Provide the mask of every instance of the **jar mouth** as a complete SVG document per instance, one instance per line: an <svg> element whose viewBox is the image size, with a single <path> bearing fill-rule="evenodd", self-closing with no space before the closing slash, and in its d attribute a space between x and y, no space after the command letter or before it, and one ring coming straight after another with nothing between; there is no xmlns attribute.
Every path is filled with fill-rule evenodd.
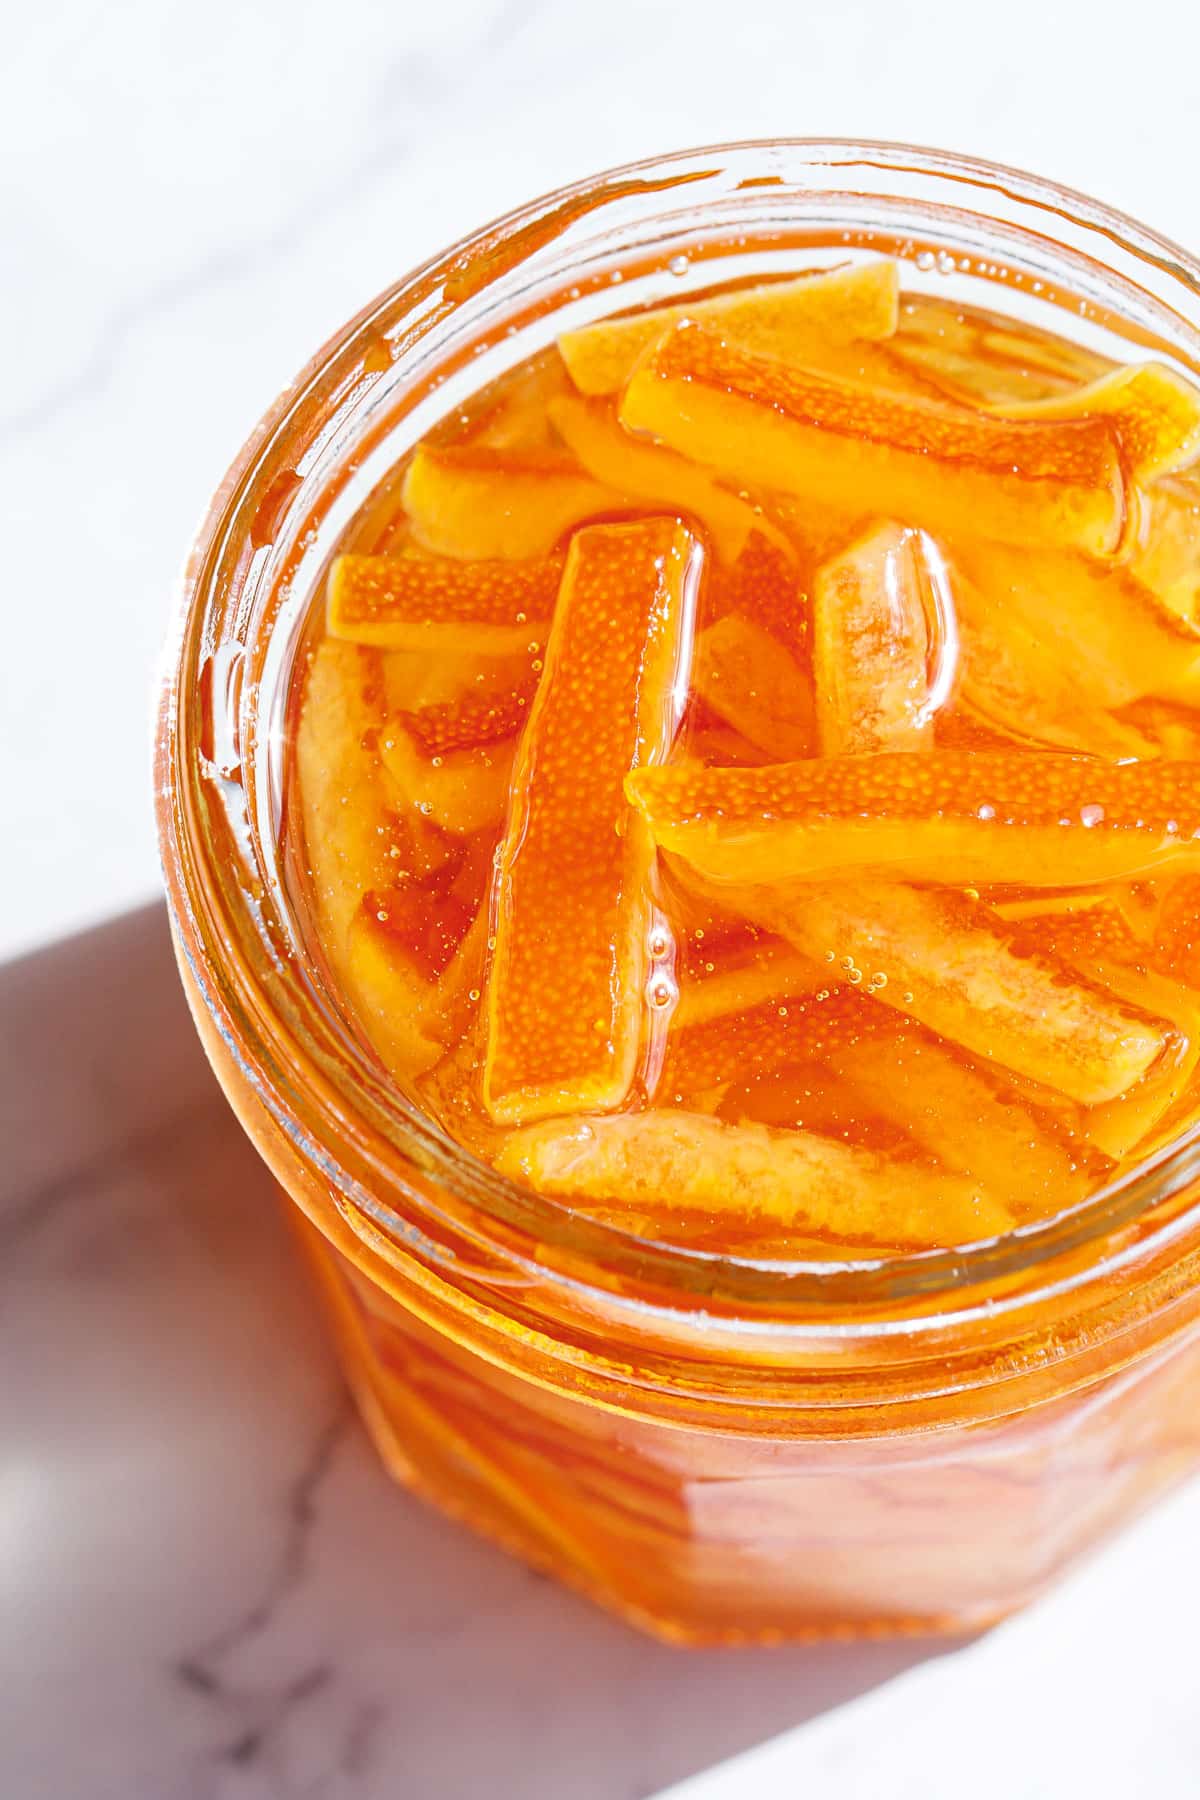
<svg viewBox="0 0 1200 1800"><path fill-rule="evenodd" d="M289 649L280 622L314 521L332 521L342 489L400 414L447 403L447 376L471 368L469 344L431 359L427 340L465 305L477 309L472 331L499 331L518 305L537 317L537 283L562 278L581 247L595 258L605 233L611 262L663 220L662 242L711 200L724 217L743 202L802 225L809 201L912 218L911 246L939 220L956 242L995 224L1029 242L1035 262L1094 269L1135 308L1135 333L1200 374L1200 262L1166 239L1087 196L997 164L883 141L774 139L710 146L629 164L555 191L481 228L391 287L332 338L262 420L217 491L191 554L164 666L157 732L156 799L162 859L176 942L198 999L235 1066L317 1178L378 1234L436 1260L433 1227L448 1222L538 1273L618 1294L634 1281L669 1307L678 1296L751 1320L802 1316L847 1333L891 1310L939 1327L985 1306L989 1313L1089 1280L1184 1235L1200 1214L1200 1125L1067 1211L984 1242L881 1258L785 1262L739 1258L641 1238L583 1218L501 1175L450 1139L394 1087L326 1008L298 965L289 911L264 857L278 800L279 754L256 697L285 671Z"/></svg>

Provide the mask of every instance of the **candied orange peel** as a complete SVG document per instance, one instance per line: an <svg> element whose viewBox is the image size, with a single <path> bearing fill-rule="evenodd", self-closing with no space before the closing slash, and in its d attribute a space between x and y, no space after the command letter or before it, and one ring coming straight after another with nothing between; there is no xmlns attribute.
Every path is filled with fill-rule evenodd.
<svg viewBox="0 0 1200 1800"><path fill-rule="evenodd" d="M811 754L816 740L812 683L791 652L779 639L753 620L737 612L728 613L706 628L697 641L693 667L693 688L713 712L757 748L796 758Z"/></svg>
<svg viewBox="0 0 1200 1800"><path fill-rule="evenodd" d="M584 529L572 539L539 689L518 752L507 831L499 855L494 912L495 945L487 986L488 1039L483 1074L484 1103L497 1123L514 1124L542 1115L621 1105L634 1079L646 1002L644 993L651 919L650 876L654 853L648 833L623 796L623 780L630 769L664 755L678 722L679 684L701 551L694 537L675 519L653 519L627 525Z"/></svg>
<svg viewBox="0 0 1200 1800"><path fill-rule="evenodd" d="M442 1044L428 1027L436 987L405 953L393 934L383 929L366 908L358 909L348 928L346 950L340 971L345 988L369 1038L390 1073L405 1082L429 1069L443 1054Z"/></svg>
<svg viewBox="0 0 1200 1800"><path fill-rule="evenodd" d="M939 647L935 624L943 610L933 587L942 571L940 555L924 534L884 520L816 571L813 602L813 676L821 750L825 756L881 750L921 750L932 742L931 676L935 675Z"/></svg>
<svg viewBox="0 0 1200 1800"><path fill-rule="evenodd" d="M1200 1079L1200 391L1165 358L1118 367L1092 350L949 299L900 293L891 259L722 288L718 254L707 293L582 326L456 407L373 491L340 544L298 686L287 856L309 880L313 954L382 1065L468 1151L603 1224L721 1256L884 1257L986 1238L1072 1206L1196 1124Z"/></svg>
<svg viewBox="0 0 1200 1800"><path fill-rule="evenodd" d="M323 941L334 957L341 955L349 925L367 888L388 884L391 868L382 779L377 756L368 735L381 721L378 673L370 653L355 645L327 639L316 648L306 678L305 697L295 742L295 774L304 820L304 851Z"/></svg>
<svg viewBox="0 0 1200 1800"><path fill-rule="evenodd" d="M415 451L403 483L402 496L415 538L427 550L466 560L526 561L548 556L571 530L586 521L640 510L630 497L593 480L571 457L556 451L507 451L467 446L438 449L422 446Z"/></svg>
<svg viewBox="0 0 1200 1800"><path fill-rule="evenodd" d="M955 699L967 718L1014 742L1102 755L1117 760L1159 755L1155 741L1134 724L1095 702L1079 666L1090 650L1067 647L1054 632L1039 625L1037 608L997 604L994 594L983 594L961 567L954 574L955 617L959 649ZM1124 671L1114 671L1113 685L1123 694L1127 683Z"/></svg>
<svg viewBox="0 0 1200 1800"><path fill-rule="evenodd" d="M1112 554L1120 544L1127 516L1124 479L1115 437L1104 419L1005 421L946 402L857 383L756 357L685 320L648 351L631 376L620 405L620 419L628 429L645 431L723 476L838 507L898 517L912 515L931 527L969 531L984 517L990 533L1001 539Z"/></svg>
<svg viewBox="0 0 1200 1800"><path fill-rule="evenodd" d="M1065 555L1022 552L1011 546L978 543L955 546L955 565L970 585L961 602L966 608L983 603L998 633L1025 631L1072 673L1085 702L1096 708L1120 708L1148 696L1192 706L1200 704L1200 632L1127 571Z"/></svg>
<svg viewBox="0 0 1200 1800"><path fill-rule="evenodd" d="M495 1158L501 1171L546 1193L578 1195L637 1206L722 1213L829 1234L848 1244L860 1239L907 1249L984 1239L1008 1229L1013 1221L1009 1209L962 1176L931 1171L802 1130L780 1130L757 1124L731 1124L697 1113L649 1111L601 1118L568 1118L529 1126L510 1135Z"/></svg>
<svg viewBox="0 0 1200 1800"><path fill-rule="evenodd" d="M588 475L642 503L692 518L704 529L721 561L736 562L754 530L770 538L785 555L792 554L786 537L745 500L719 486L707 473L685 459L624 432L610 406L565 395L549 404L549 416L558 434Z"/></svg>
<svg viewBox="0 0 1200 1800"><path fill-rule="evenodd" d="M380 729L379 757L398 800L457 837L500 826L507 804L512 752L508 746L485 745L449 751L432 757L424 756L412 736L395 720Z"/></svg>
<svg viewBox="0 0 1200 1800"><path fill-rule="evenodd" d="M963 884L1004 883L1019 869L1022 885L1057 887L1132 876L1158 867L1200 867L1200 763L1166 762L1118 764L1054 753L947 750L923 756L883 753L746 768L661 767L641 769L629 776L625 791L647 820L656 841L714 883L821 880L867 872L918 881Z"/></svg>
<svg viewBox="0 0 1200 1800"><path fill-rule="evenodd" d="M988 409L1007 419L1042 421L1096 419L1107 421L1115 435L1128 473L1142 483L1184 468L1200 455L1200 388L1163 364L1152 362L1111 369L1086 385L1063 393L1022 402L1005 401Z"/></svg>
<svg viewBox="0 0 1200 1800"><path fill-rule="evenodd" d="M722 892L722 899L756 923L794 943L803 953L828 956L850 978L855 973L873 997L929 1026L944 1039L1088 1106L1117 1097L1143 1076L1166 1050L1171 1034L1170 1024L1119 1000L1036 951L985 907L954 894L880 883L850 887L803 884L791 888L746 884Z"/></svg>
<svg viewBox="0 0 1200 1800"><path fill-rule="evenodd" d="M529 643L531 632L546 626L552 613L562 570L562 557L525 562L492 561L469 563L446 557L368 556L350 554L337 557L330 575L326 626L333 637L387 649L428 653L465 652L476 657L517 653Z"/></svg>
<svg viewBox="0 0 1200 1800"><path fill-rule="evenodd" d="M1192 629L1200 628L1200 483L1194 476L1159 481L1142 495L1142 535L1128 566L1130 574L1164 608Z"/></svg>
<svg viewBox="0 0 1200 1800"><path fill-rule="evenodd" d="M558 341L560 353L577 388L586 395L614 394L622 388L639 356L667 329L684 318L699 320L725 337L748 344L761 353L787 360L808 360L827 346L889 338L897 326L899 293L897 265L886 258L767 283L614 319L563 334Z"/></svg>

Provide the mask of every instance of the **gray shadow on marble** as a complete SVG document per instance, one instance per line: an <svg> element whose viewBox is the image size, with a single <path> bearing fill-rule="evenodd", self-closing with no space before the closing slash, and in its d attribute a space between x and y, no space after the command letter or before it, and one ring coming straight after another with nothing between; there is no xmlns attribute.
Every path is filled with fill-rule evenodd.
<svg viewBox="0 0 1200 1800"><path fill-rule="evenodd" d="M941 1646L907 1643L728 1653L682 1653L647 1641L434 1514L387 1482L352 1416L266 1174L222 1100L197 1044L175 976L162 908L153 906L0 970L0 1364L8 1373L0 1398L0 1790L31 1800L444 1800L639 1800L885 1682Z"/></svg>

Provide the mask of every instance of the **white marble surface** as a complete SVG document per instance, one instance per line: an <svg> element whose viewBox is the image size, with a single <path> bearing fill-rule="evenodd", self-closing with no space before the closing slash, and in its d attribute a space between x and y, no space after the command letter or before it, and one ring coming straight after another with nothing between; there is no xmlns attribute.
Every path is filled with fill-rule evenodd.
<svg viewBox="0 0 1200 1800"><path fill-rule="evenodd" d="M0 970L0 1791L16 1800L634 1799L683 1783L691 1800L811 1793L824 1800L1187 1797L1200 1793L1200 1677L1194 1652L1200 1488L1186 1489L1030 1615L970 1647L926 1657L919 1646L690 1659L647 1645L389 1489L350 1418L260 1172L200 1064L153 909ZM471 225L538 190L607 163L691 142L780 131L894 136L976 150L1085 186L1200 246L1193 124L1200 111L1200 17L1192 0L1058 7L1018 0L984 14L959 0L610 1L596 8L534 0L341 0L343 4L44 0L6 15L0 70L0 466L8 576L0 676L0 959L145 900L156 888L148 796L148 694L172 581L204 500L253 420L326 332L399 271Z"/></svg>

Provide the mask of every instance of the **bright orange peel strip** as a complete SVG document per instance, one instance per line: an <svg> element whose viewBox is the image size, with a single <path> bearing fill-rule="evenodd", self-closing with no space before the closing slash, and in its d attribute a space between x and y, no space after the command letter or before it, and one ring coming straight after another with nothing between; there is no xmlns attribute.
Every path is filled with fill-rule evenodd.
<svg viewBox="0 0 1200 1800"><path fill-rule="evenodd" d="M1090 906L1049 908L1030 920L1029 929L1047 952L1134 1007L1160 1016L1174 1028L1168 1052L1123 1094L1090 1110L1083 1123L1088 1137L1109 1156L1120 1159L1146 1143L1193 1082L1200 1059L1200 995L1157 966L1158 954L1131 926L1128 906L1118 896L1105 894Z"/></svg>
<svg viewBox="0 0 1200 1800"><path fill-rule="evenodd" d="M935 562L941 558L924 534L885 520L817 570L814 584L812 638L813 678L821 750L825 756L881 750L921 750L932 742L933 720L930 698L937 643L931 628L940 614L933 588Z"/></svg>
<svg viewBox="0 0 1200 1800"><path fill-rule="evenodd" d="M684 1102L728 1079L731 1070L752 1081L793 1064L818 1065L848 1100L852 1116L898 1127L946 1168L972 1177L992 1194L1009 1197L1016 1211L1024 1212L1037 1197L1067 1200L1084 1192L1093 1173L1086 1154L1072 1155L1060 1140L1053 1120L1035 1115L995 1074L979 1071L914 1018L902 1016L873 994L831 979L836 968L796 952L793 981L786 980L787 958L776 949L772 959L737 983L735 970L725 970L681 991L657 1095ZM773 985L762 978L774 971Z"/></svg>
<svg viewBox="0 0 1200 1800"><path fill-rule="evenodd" d="M832 954L836 963L858 969L877 998L974 1054L1089 1106L1117 1097L1143 1076L1168 1047L1171 1025L1115 998L1071 973L1057 960L1039 955L985 908L956 895L887 884L825 887L805 884L790 890L746 885L721 896L755 922L795 943L805 954Z"/></svg>
<svg viewBox="0 0 1200 1800"><path fill-rule="evenodd" d="M346 952L340 968L341 979L369 1040L390 1073L402 1080L411 1079L431 1067L443 1054L442 1046L429 1027L429 1013L436 990L398 944L394 936L381 927L365 909L358 910L347 932Z"/></svg>
<svg viewBox="0 0 1200 1800"><path fill-rule="evenodd" d="M654 853L649 833L623 797L623 780L631 768L664 755L676 727L679 681L700 554L696 539L675 519L654 519L633 524L584 529L572 539L546 655L546 667L516 759L507 831L500 850L494 916L495 945L487 991L488 1038L483 1078L484 1103L497 1123L512 1124L543 1115L621 1105L635 1076L643 1016L651 909L650 879Z"/></svg>
<svg viewBox="0 0 1200 1800"><path fill-rule="evenodd" d="M1200 388L1163 364L1151 362L1112 369L1085 386L1057 395L1020 402L1005 401L988 408L995 416L1026 421L1101 419L1109 424L1116 436L1128 474L1143 483L1185 467L1200 454Z"/></svg>
<svg viewBox="0 0 1200 1800"><path fill-rule="evenodd" d="M480 746L440 753L435 760L423 755L410 734L394 721L383 727L379 736L379 757L400 803L417 811L454 836L466 836L499 826L506 810L512 753L508 746Z"/></svg>
<svg viewBox="0 0 1200 1800"><path fill-rule="evenodd" d="M440 449L418 447L403 481L402 498L416 539L430 551L465 560L524 561L547 556L573 528L587 520L641 510L630 498L593 480L568 456L554 452L510 452L468 447Z"/></svg>
<svg viewBox="0 0 1200 1800"><path fill-rule="evenodd" d="M1131 876L1162 866L1200 867L1200 763L1178 762L1118 764L1054 753L948 750L919 757L890 753L795 762L756 768L669 767L638 770L626 783L630 800L645 814L658 845L682 858L708 881L753 883L821 879L871 873L929 882L1063 887Z"/></svg>
<svg viewBox="0 0 1200 1800"><path fill-rule="evenodd" d="M527 682L499 693L471 694L456 702L443 702L398 715L399 721L427 756L444 755L461 749L498 743L516 734L523 726L536 689L536 678L531 674Z"/></svg>
<svg viewBox="0 0 1200 1800"><path fill-rule="evenodd" d="M342 555L333 563L328 589L327 625L330 636L389 649L429 653L465 651L477 657L518 653L550 620L562 571L562 558L549 557L529 562L494 561L467 563L448 557L405 557Z"/></svg>
<svg viewBox="0 0 1200 1800"><path fill-rule="evenodd" d="M588 395L614 394L623 386L639 356L668 328L683 318L699 320L721 334L784 361L804 361L820 355L822 346L889 338L897 326L899 293L896 263L884 258L756 286L602 322L563 334L558 346L577 389Z"/></svg>
<svg viewBox="0 0 1200 1800"><path fill-rule="evenodd" d="M387 884L391 874L384 788L378 758L366 736L381 720L378 672L373 655L352 644L326 639L316 649L306 679L296 738L294 768L304 839L304 850L322 940L333 960L341 955L349 926L366 889Z"/></svg>
<svg viewBox="0 0 1200 1800"><path fill-rule="evenodd" d="M956 547L955 563L990 612L996 629L1030 633L1075 677L1078 693L1094 707L1120 708L1147 696L1187 705L1200 704L1200 632L1123 568L1112 568L1075 556L1019 551L1012 547L977 542Z"/></svg>
<svg viewBox="0 0 1200 1800"><path fill-rule="evenodd" d="M1091 699L1090 685L1078 666L1082 652L1069 650L1054 632L1039 625L1031 609L997 603L994 597L983 594L961 569L955 572L954 593L959 653L955 701L969 719L1012 741L1094 754L1117 760L1158 755L1157 745L1141 731Z"/></svg>
<svg viewBox="0 0 1200 1800"><path fill-rule="evenodd" d="M799 758L813 753L816 738L812 682L788 649L763 626L737 612L726 614L704 630L697 641L693 669L693 687L712 712L759 749L776 756Z"/></svg>
<svg viewBox="0 0 1200 1800"><path fill-rule="evenodd" d="M621 399L620 417L626 428L651 432L670 447L742 485L759 485L843 509L920 518L928 527L969 532L983 518L993 536L1018 543L1071 547L1106 556L1118 549L1126 518L1124 482L1115 436L1104 420L1003 421L945 402L842 380L755 357L686 321L667 334L638 364Z"/></svg>
<svg viewBox="0 0 1200 1800"><path fill-rule="evenodd" d="M552 1195L624 1202L636 1207L728 1214L827 1234L851 1243L857 1239L901 1248L920 1248L980 1240L999 1234L1014 1223L1009 1209L960 1175L940 1174L803 1130L780 1130L757 1124L731 1124L697 1113L653 1110L601 1118L568 1118L531 1126L510 1136L496 1156L500 1171Z"/></svg>
<svg viewBox="0 0 1200 1800"><path fill-rule="evenodd" d="M614 491L618 490L643 503L693 518L710 538L720 560L730 564L740 556L752 531L770 536L785 554L791 554L787 539L747 502L719 486L710 476L686 459L632 436L621 428L609 404L565 396L551 402L547 411L557 433L588 474Z"/></svg>
<svg viewBox="0 0 1200 1800"><path fill-rule="evenodd" d="M770 1003L815 992L825 984L828 972L817 960L799 951L782 939L764 935L745 938L735 946L720 948L700 972L700 946L681 955L678 979L679 997L670 1023L674 1038L696 1027L698 1038L706 1037L702 1027ZM727 1062L697 1085L707 1086L728 1076L731 1065Z"/></svg>
<svg viewBox="0 0 1200 1800"><path fill-rule="evenodd" d="M1155 597L1159 605L1193 629L1200 627L1200 485L1194 477L1169 479L1153 485L1142 497L1143 529L1141 544L1129 562L1129 574Z"/></svg>

